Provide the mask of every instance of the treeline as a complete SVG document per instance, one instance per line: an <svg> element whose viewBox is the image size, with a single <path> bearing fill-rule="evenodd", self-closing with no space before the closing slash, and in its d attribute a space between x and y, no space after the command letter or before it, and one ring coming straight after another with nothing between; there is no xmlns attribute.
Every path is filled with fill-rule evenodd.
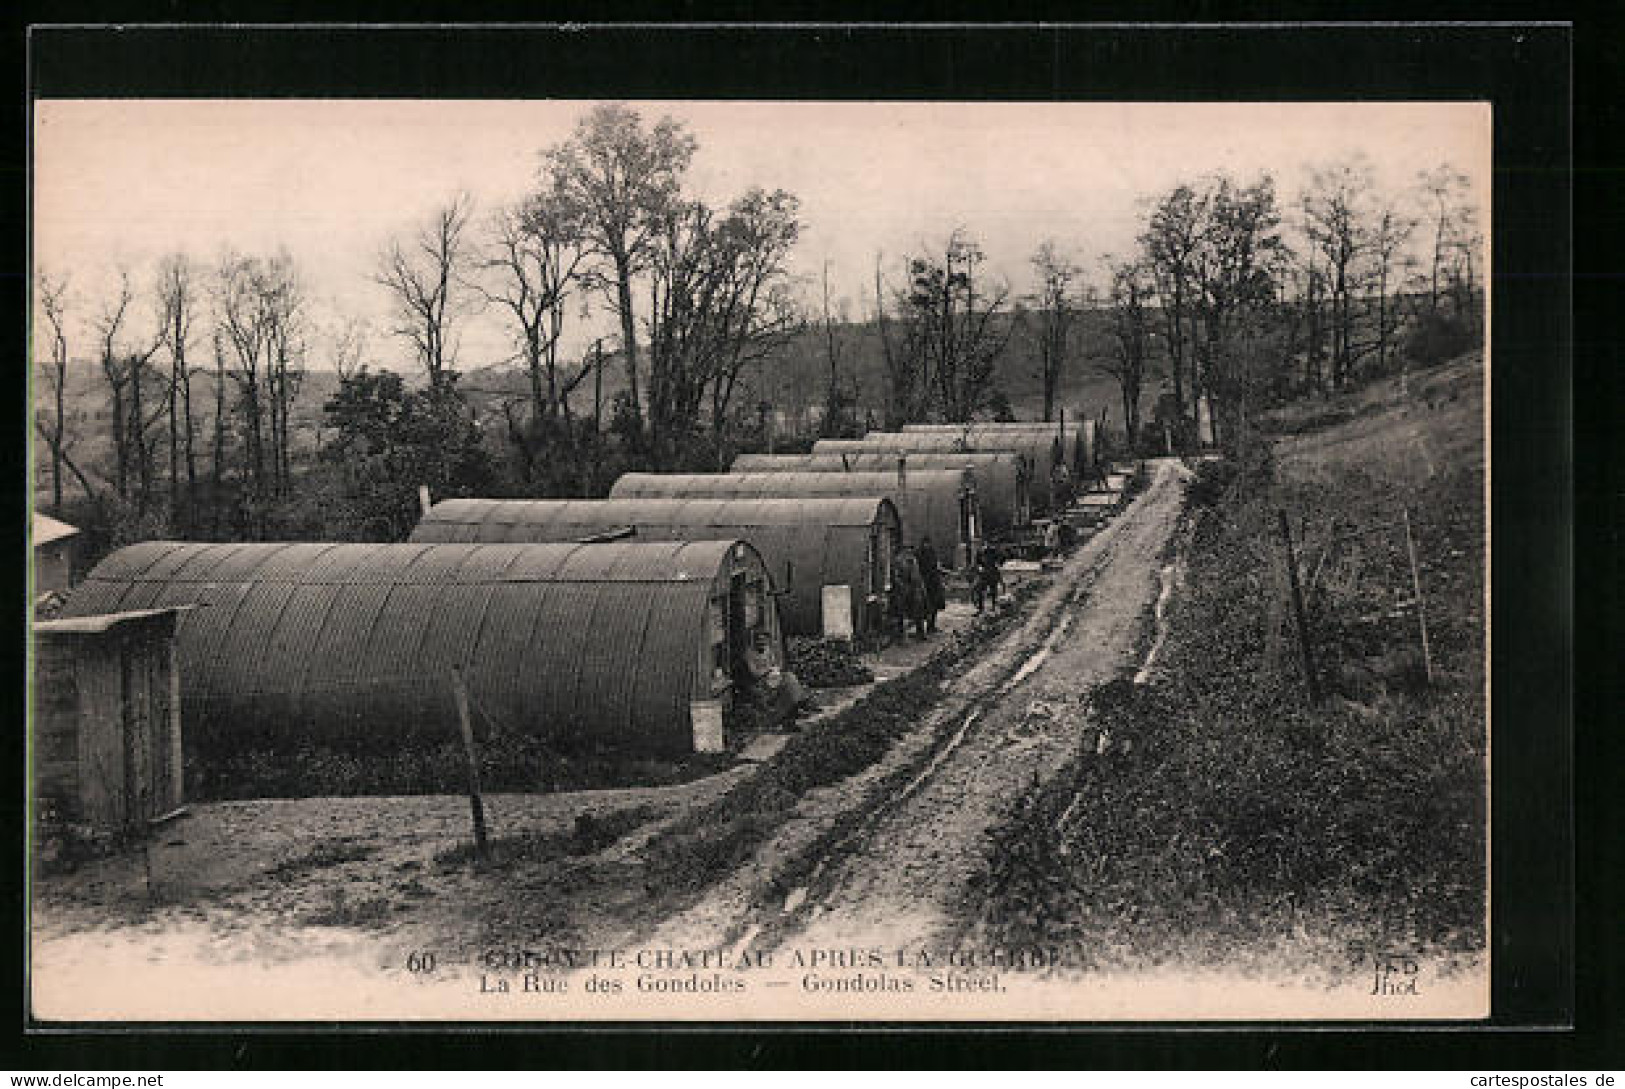
<svg viewBox="0 0 1625 1089"><path fill-rule="evenodd" d="M877 260L872 304L884 375L883 419L889 428L920 419L955 421L1011 415L1004 381L1012 366L1029 366L1040 378L1042 419L1055 419L1068 378L1082 367L1110 376L1120 392L1121 423L1113 428L1132 447L1158 451L1171 439L1183 449L1195 440L1197 402L1205 397L1214 408L1220 443L1233 446L1253 410L1294 397L1323 394L1409 366L1433 363L1468 350L1482 341L1481 237L1468 177L1446 165L1419 173L1412 184L1390 193L1378 185L1370 162L1357 157L1312 169L1295 200L1284 203L1270 174L1244 181L1223 173L1176 185L1150 202L1132 251L1090 270L1079 257L1084 241L1043 240L1030 258L1032 288L1023 295L985 273L983 250L966 230L955 231L937 253L906 258L900 280L887 281ZM832 331L826 419L837 421L853 399L841 381ZM1148 392L1155 407L1149 435L1141 417Z"/></svg>
<svg viewBox="0 0 1625 1089"><path fill-rule="evenodd" d="M36 368L45 387L34 418L55 511L73 516L107 544L162 535L238 539L399 537L414 523L420 485L443 494L598 494L623 470L658 465L712 468L731 455L729 437L761 430L761 405L741 402L742 375L804 328L785 262L802 229L795 195L755 188L719 207L687 193L684 179L697 144L681 124L665 117L651 125L625 106L603 105L584 115L569 139L545 149L533 189L512 204L481 212L468 194L458 194L381 249L372 278L390 302L389 334L406 345L417 366L416 381L366 363L366 326L353 318L320 331L292 256L225 253L210 267L182 253L163 258L144 288L123 268L111 297L98 303L75 296L66 277L46 270L36 292L48 349ZM459 387L458 343L475 314L496 315L527 378L524 394L479 405ZM621 329L619 351L566 358L561 349L570 320L586 320L593 306L605 307ZM74 395L75 327L94 339L108 424ZM317 420L297 426L298 397L317 351L339 382ZM625 379L607 407L600 402L606 361ZM579 406L588 388L597 393L589 416Z"/></svg>
<svg viewBox="0 0 1625 1089"><path fill-rule="evenodd" d="M1198 398L1215 406L1221 441L1232 445L1255 408L1458 353L1481 340L1481 242L1466 178L1443 166L1402 192L1383 193L1361 160L1317 169L1289 208L1268 175L1244 183L1224 174L1177 186L1149 203L1134 251L1091 270L1078 256L1085 240L1044 240L1031 258L1031 288L1022 294L991 272L971 232L957 230L934 252L905 255L890 274L877 256L871 311L854 321L851 299L831 300L829 268L818 285L792 278L789 261L803 229L796 195L756 187L721 205L695 198L686 184L697 141L680 122L606 104L585 113L567 139L542 150L532 188L512 203L484 210L459 193L380 248L371 279L389 304L387 334L406 348L417 372L405 376L371 364L367 323L314 302L292 254L223 251L211 262L178 252L158 260L145 280L122 268L109 288L79 291L56 269L36 278L36 432L52 510L89 531L94 549L160 535L210 539L395 539L411 530L422 486L435 494L599 496L627 469L723 469L739 450L789 449L816 436L778 432L784 411L812 407L822 436L917 421L1011 416L1007 388L1017 367L1039 375L1043 418L1052 419L1083 370L1110 376L1122 394L1118 433L1133 448L1191 441ZM483 390L464 383L459 348L474 319L505 331L511 354L475 366L523 376ZM575 353L596 312L611 318L618 333Z"/></svg>
<svg viewBox="0 0 1625 1089"><path fill-rule="evenodd" d="M1294 206L1282 207L1271 175L1245 183L1223 174L1173 188L1153 202L1132 255L1110 262L1105 304L1110 314L1110 336L1097 364L1118 379L1130 444L1138 439L1140 392L1154 362L1167 377L1167 394L1157 399L1156 423L1188 445L1194 425L1193 404L1205 395L1213 406L1220 443L1231 448L1241 439L1252 411L1289 398L1328 393L1408 366L1433 364L1482 343L1481 240L1467 177L1445 165L1419 174L1413 186L1393 193L1378 187L1370 164L1358 158L1313 170ZM1147 446L1165 441L1159 432Z"/></svg>

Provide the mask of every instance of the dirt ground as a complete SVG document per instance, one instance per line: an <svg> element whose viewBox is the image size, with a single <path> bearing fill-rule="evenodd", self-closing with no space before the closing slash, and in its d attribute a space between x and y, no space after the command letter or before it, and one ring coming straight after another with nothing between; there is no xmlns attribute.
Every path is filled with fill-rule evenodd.
<svg viewBox="0 0 1625 1089"><path fill-rule="evenodd" d="M1055 769L1078 742L1083 716L1080 694L1133 664L1159 584L1160 559L1179 517L1183 468L1172 461L1160 463L1147 495L1071 557L1023 627L1001 642L953 686L957 694L871 771L810 795L800 808L806 812L752 862L756 877L805 848L815 828L867 804L870 785L919 757L942 717L959 719L948 746L909 779L903 796L885 802L827 857L817 859L812 884L789 889L782 903L752 906L749 872L723 883L707 900L659 929L656 944L697 945L756 933L744 944L758 948L924 945L944 948L953 945L961 927L958 909L990 828L1021 787Z"/></svg>
<svg viewBox="0 0 1625 1089"><path fill-rule="evenodd" d="M40 1016L262 1018L281 1001L303 1018L444 1016L448 981L483 981L482 960L494 948L753 947L855 940L951 941L981 836L1019 786L1055 767L1076 737L1080 691L1132 663L1158 583L1159 558L1179 514L1183 468L1161 463L1149 492L1071 556L1060 571L1014 575L1046 584L1021 621L947 685L947 696L871 767L836 784L808 791L763 847L694 902L669 913L640 854L665 825L752 774L748 762L701 781L666 787L549 795L494 795L486 803L497 857L480 865L468 858L469 803L462 797L343 798L211 803L165 828L145 850L35 879L32 941L35 1010ZM909 671L975 618L967 602L951 600L938 633L925 642L906 640L870 659L880 680ZM860 693L830 692L810 731ZM426 951L438 959L431 987L410 968ZM797 871L806 883L785 887Z"/></svg>

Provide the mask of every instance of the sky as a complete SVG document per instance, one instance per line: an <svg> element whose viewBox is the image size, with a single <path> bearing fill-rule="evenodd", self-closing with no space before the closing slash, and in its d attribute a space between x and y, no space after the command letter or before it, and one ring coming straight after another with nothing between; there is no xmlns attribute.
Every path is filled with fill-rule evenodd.
<svg viewBox="0 0 1625 1089"><path fill-rule="evenodd" d="M1040 242L1052 237L1098 278L1103 256L1129 254L1150 200L1180 182L1225 169L1245 179L1270 170L1286 203L1292 201L1308 166L1364 155L1383 187L1405 187L1420 170L1447 161L1471 177L1489 223L1490 107L1473 103L1198 104L630 102L649 121L667 113L686 125L698 141L687 189L710 202L726 202L755 184L799 196L804 230L791 260L811 302L827 262L835 298L847 298L854 318L871 312L876 254L894 271L907 253L937 248L957 226L970 231L987 253L987 271L1022 293L1031 288L1029 258ZM300 267L319 332L355 315L369 324L368 358L380 366L410 367L407 345L389 336L388 297L370 278L379 252L391 235L408 231L459 189L470 193L483 214L533 187L542 150L565 139L592 103L576 101L45 100L34 103L33 244L36 269L70 276L82 317L95 309L118 265L127 265L140 288L159 256L179 249L210 265L225 248L264 253L284 245ZM458 363L463 370L502 359L513 351L496 313L467 319ZM602 312L576 322L564 348L572 354L612 327Z"/></svg>

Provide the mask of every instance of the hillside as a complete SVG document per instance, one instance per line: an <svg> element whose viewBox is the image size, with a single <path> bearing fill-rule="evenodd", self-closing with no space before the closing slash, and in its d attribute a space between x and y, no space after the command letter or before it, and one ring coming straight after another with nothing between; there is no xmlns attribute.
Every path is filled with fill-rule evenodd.
<svg viewBox="0 0 1625 1089"><path fill-rule="evenodd" d="M1278 411L1268 418L1272 437L1244 463L1202 463L1189 492L1189 534L1177 557L1174 594L1159 666L1091 693L1092 724L1109 743L1084 749L1052 787L1036 788L1015 803L1008 823L991 838L984 871L983 938L990 942L1069 944L1090 950L1093 967L1115 971L1171 964L1216 964L1244 972L1300 972L1328 983L1366 984L1387 958L1404 958L1426 989L1450 987L1480 971L1484 946L1486 786L1483 356L1477 352L1438 367ZM1294 537L1320 699L1309 692L1288 590L1279 519L1284 510ZM1416 606L1403 512L1408 512L1425 611L1426 651Z"/></svg>
<svg viewBox="0 0 1625 1089"><path fill-rule="evenodd" d="M736 396L736 404L770 403L792 424L823 403L828 374L825 330L815 323L801 330L768 365L748 371ZM1122 398L1116 379L1098 369L1095 361L1109 349L1104 334L1105 313L1085 312L1074 335L1074 354L1063 371L1057 401L1070 415L1080 410L1093 417L1106 408L1111 426L1122 426ZM858 415L871 411L878 421L884 414L886 380L884 354L876 322L840 322L835 331L843 378L856 384L859 400ZM1036 338L1036 317L1030 314L1016 321L996 369L996 386L1006 394L1016 418L1039 419L1042 413L1042 383ZM463 387L477 397L520 396L528 389L523 370L509 366L471 368L463 379ZM623 358L620 352L606 352L603 381L605 413L614 396L626 388ZM1149 417L1165 371L1154 360L1142 386L1141 411ZM571 396L572 410L583 416L592 413L593 384L589 377Z"/></svg>

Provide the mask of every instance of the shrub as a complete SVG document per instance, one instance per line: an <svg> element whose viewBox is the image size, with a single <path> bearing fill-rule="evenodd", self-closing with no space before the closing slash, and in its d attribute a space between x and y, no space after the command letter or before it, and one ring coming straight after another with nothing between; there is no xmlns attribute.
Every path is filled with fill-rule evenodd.
<svg viewBox="0 0 1625 1089"><path fill-rule="evenodd" d="M1402 351L1419 366L1431 366L1453 358L1477 346L1481 339L1477 330L1462 317L1436 311L1418 315L1407 331L1401 345Z"/></svg>

